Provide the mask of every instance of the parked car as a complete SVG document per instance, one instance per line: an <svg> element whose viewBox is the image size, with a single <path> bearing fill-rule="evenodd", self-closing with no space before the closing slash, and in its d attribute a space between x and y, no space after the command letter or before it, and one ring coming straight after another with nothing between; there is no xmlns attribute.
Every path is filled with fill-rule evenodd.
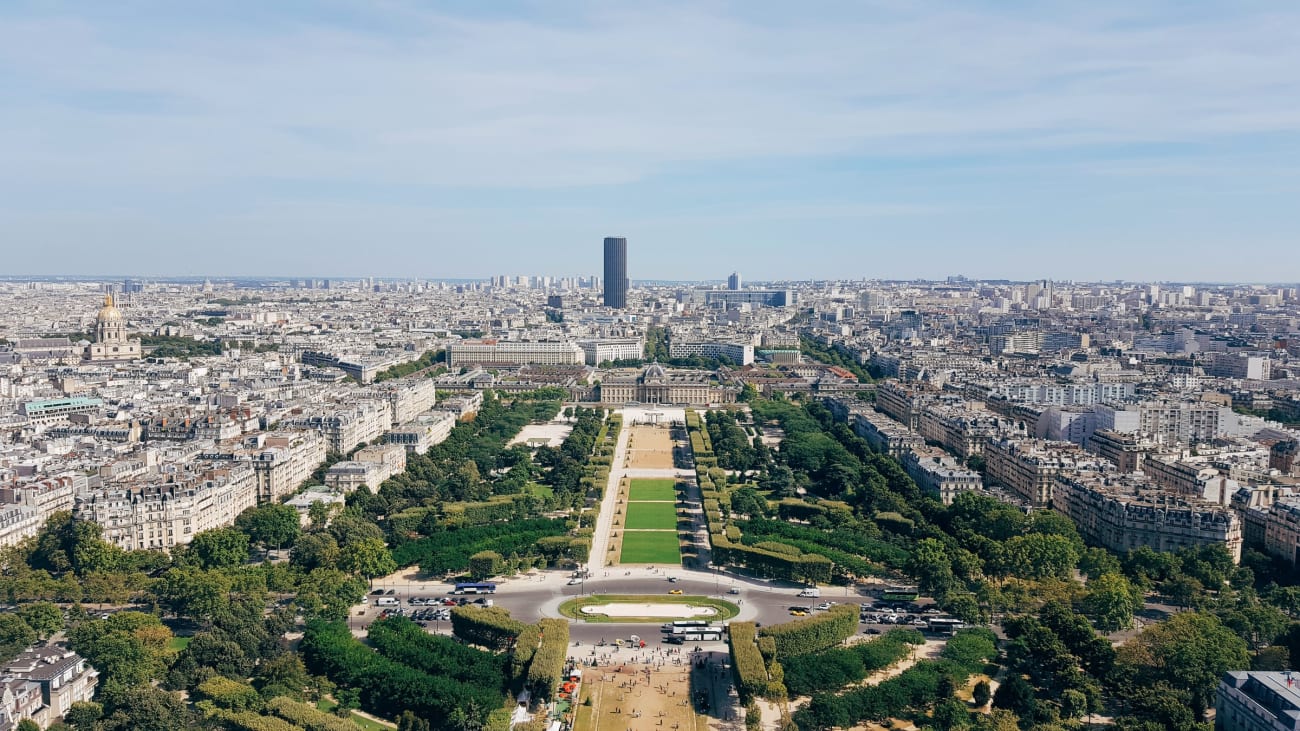
<svg viewBox="0 0 1300 731"><path fill-rule="evenodd" d="M582 583L581 579L575 577L570 579L567 583L569 585L577 585Z"/></svg>
<svg viewBox="0 0 1300 731"><path fill-rule="evenodd" d="M414 606L422 606L426 604L426 600L421 597L412 597L408 599L408 604Z"/></svg>
<svg viewBox="0 0 1300 731"><path fill-rule="evenodd" d="M729 589L727 593L733 595L740 594L740 589L735 587L733 587Z"/></svg>
<svg viewBox="0 0 1300 731"><path fill-rule="evenodd" d="M381 595L384 593L383 589L376 589L372 591L371 590L370 595L375 596Z"/></svg>
<svg viewBox="0 0 1300 731"><path fill-rule="evenodd" d="M832 605L828 602L823 602L815 606L815 609L823 611L830 609Z"/></svg>

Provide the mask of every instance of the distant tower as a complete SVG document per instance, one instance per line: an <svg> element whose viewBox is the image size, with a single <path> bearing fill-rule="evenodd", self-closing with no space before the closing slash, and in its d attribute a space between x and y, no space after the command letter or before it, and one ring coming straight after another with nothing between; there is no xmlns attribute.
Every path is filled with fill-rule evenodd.
<svg viewBox="0 0 1300 731"><path fill-rule="evenodd" d="M737 272L733 272L728 279L728 289L732 291L737 291L741 289L742 285L742 276Z"/></svg>
<svg viewBox="0 0 1300 731"><path fill-rule="evenodd" d="M627 245L626 238L618 237L606 237L604 241L604 291L603 302L606 307L622 309L626 307L626 298L629 282L627 275Z"/></svg>

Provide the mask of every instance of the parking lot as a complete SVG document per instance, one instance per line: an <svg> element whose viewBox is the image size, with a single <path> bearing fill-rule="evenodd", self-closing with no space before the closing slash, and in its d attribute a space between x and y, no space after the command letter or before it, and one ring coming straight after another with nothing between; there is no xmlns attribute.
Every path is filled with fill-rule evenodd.
<svg viewBox="0 0 1300 731"><path fill-rule="evenodd" d="M494 606L494 600L488 597L460 596L433 594L415 594L404 595L393 589L375 589L364 598L363 604L354 608L349 622L355 633L367 628L372 621L389 616L406 616L432 632L450 632L450 613L452 608L459 605Z"/></svg>

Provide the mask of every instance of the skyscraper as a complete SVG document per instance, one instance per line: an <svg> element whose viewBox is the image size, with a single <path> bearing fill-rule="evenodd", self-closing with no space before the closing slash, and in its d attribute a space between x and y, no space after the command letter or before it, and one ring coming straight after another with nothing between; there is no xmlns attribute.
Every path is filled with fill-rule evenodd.
<svg viewBox="0 0 1300 731"><path fill-rule="evenodd" d="M742 279L740 273L734 272L728 277L728 289L734 291L740 290L742 286Z"/></svg>
<svg viewBox="0 0 1300 731"><path fill-rule="evenodd" d="M605 237L604 242L604 289L603 302L606 307L617 308L625 308L627 291L629 287L629 281L627 275L627 247L626 238L618 237Z"/></svg>

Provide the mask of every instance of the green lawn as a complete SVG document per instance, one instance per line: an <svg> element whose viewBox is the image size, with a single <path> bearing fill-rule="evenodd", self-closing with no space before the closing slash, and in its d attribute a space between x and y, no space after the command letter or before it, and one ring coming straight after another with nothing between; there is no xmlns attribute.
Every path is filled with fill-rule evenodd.
<svg viewBox="0 0 1300 731"><path fill-rule="evenodd" d="M369 731L390 731L393 727L378 723L374 721L355 714L349 714L349 718L360 728ZM327 699L321 699L317 701L316 706L321 711L332 713L337 704L331 700Z"/></svg>
<svg viewBox="0 0 1300 731"><path fill-rule="evenodd" d="M675 504L671 503L649 502L630 502L627 506L627 514L624 527L630 529L643 529L676 530L677 517Z"/></svg>
<svg viewBox="0 0 1300 731"><path fill-rule="evenodd" d="M629 501L676 501L675 480L669 479L632 479L629 488Z"/></svg>
<svg viewBox="0 0 1300 731"><path fill-rule="evenodd" d="M189 645L193 638L191 637L173 637L169 642L168 648L173 651L178 653L184 650Z"/></svg>
<svg viewBox="0 0 1300 731"><path fill-rule="evenodd" d="M619 563L630 564L680 564L681 559L677 531L651 531L639 532L622 532L622 546Z"/></svg>

